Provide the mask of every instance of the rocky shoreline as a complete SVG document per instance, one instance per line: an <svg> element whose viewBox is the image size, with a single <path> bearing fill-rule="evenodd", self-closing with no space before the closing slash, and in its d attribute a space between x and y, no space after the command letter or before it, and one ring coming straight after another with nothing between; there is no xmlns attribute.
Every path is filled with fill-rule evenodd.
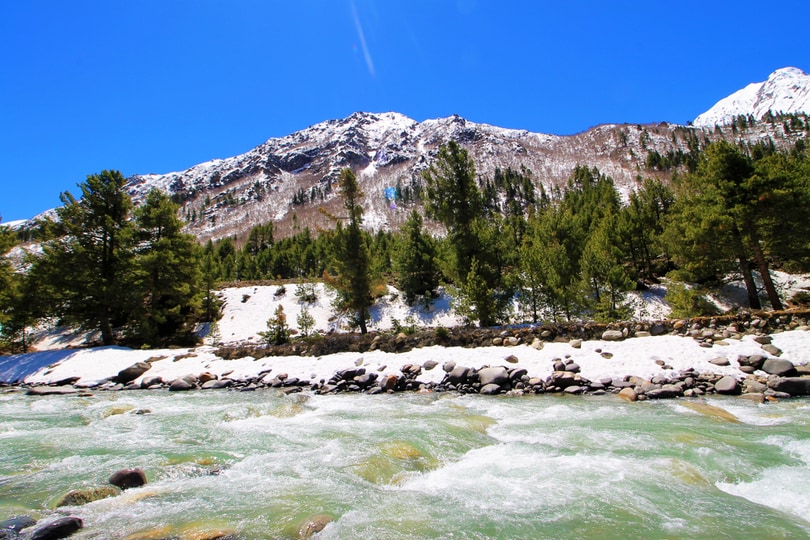
<svg viewBox="0 0 810 540"><path fill-rule="evenodd" d="M329 377L297 377L267 369L246 377L233 377L227 371L218 375L206 370L169 379L148 374L152 366L149 361L136 363L93 385L76 385L78 376L39 385L12 385L26 390L29 395L86 394L90 391L136 390L141 389L177 391L224 389L235 391L253 391L267 388L289 393L307 391L319 394L354 392L377 394L400 392L455 392L463 394L507 395L550 394L588 395L615 394L628 401L684 397L699 397L712 394L735 395L760 403L771 400L810 395L810 365L793 364L772 342L772 335L787 331L810 331L808 310L768 313L741 313L731 316L645 323L630 322L609 324L579 323L480 329L467 328L437 329L410 334L333 335L310 341L302 340L276 347L217 348L216 356L224 359L281 357L295 355L333 354L337 351L362 353L375 350L398 353L435 345L471 348L480 347L510 348L525 345L541 351L548 343L566 343L573 349L580 349L584 341L597 339L608 343L646 337L670 335L693 339L701 348L722 350L723 346L749 335L760 345L763 353L731 356L720 353L708 361L715 366L735 366L743 376L724 375L687 368L676 372L662 360L656 360L663 374L646 377L630 374L619 377L603 377L593 380L583 376L579 365L569 354L553 357L550 375L542 377L519 365L519 359L513 354L502 356L503 362L474 367L450 360L440 363L435 360L404 363L396 373L382 373L384 366L365 365L362 357L353 361L354 365L335 370ZM606 350L594 350L609 361L614 354ZM444 372L440 378L434 374L440 369ZM430 373L429 381L419 378Z"/></svg>

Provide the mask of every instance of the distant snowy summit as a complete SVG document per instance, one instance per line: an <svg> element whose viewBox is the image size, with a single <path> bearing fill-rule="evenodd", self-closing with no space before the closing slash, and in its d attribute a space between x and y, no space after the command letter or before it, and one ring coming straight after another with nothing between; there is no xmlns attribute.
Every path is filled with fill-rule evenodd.
<svg viewBox="0 0 810 540"><path fill-rule="evenodd" d="M710 109L697 117L694 121L694 127L710 127L730 124L735 116L752 114L758 120L769 111L776 113L810 113L810 75L795 67L787 67L774 71L765 82L753 83L723 99L718 102Z"/></svg>

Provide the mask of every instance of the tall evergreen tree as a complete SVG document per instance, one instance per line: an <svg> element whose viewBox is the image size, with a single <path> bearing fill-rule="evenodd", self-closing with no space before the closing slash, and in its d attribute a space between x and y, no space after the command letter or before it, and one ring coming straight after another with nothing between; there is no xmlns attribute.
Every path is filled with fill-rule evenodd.
<svg viewBox="0 0 810 540"><path fill-rule="evenodd" d="M85 329L99 329L104 345L112 344L117 340L113 329L126 323L135 300L132 287L133 225L129 220L131 201L124 188L125 179L119 171L106 170L87 177L86 181L79 185L83 196L78 200L67 191L60 196L63 205L56 210L59 220L56 227L62 236L43 245L43 253L36 264L41 266L40 272L59 295L54 300L56 313L62 316L66 322L76 324Z"/></svg>
<svg viewBox="0 0 810 540"><path fill-rule="evenodd" d="M418 211L413 210L403 227L395 257L394 266L397 277L397 282L408 304L412 304L416 296L429 294L438 287L440 274L436 259L436 248L435 243L431 237L423 231L423 220Z"/></svg>
<svg viewBox="0 0 810 540"><path fill-rule="evenodd" d="M135 212L136 237L138 241L136 251L134 285L138 298L142 299L138 309L135 323L137 336L149 345L157 345L169 338L176 338L182 333L190 333L189 324L197 314L197 298L200 278L197 257L197 247L194 237L182 232L183 222L177 217L178 205L172 202L169 197L157 189L153 189Z"/></svg>
<svg viewBox="0 0 810 540"><path fill-rule="evenodd" d="M355 323L360 327L361 334L367 333L367 321L370 317L368 308L372 305L371 290L370 259L368 249L362 229L363 209L360 203L363 194L353 172L347 168L341 172L340 185L343 207L347 212L345 228L341 221L337 221L337 226L333 239L333 266L336 272L336 276L326 276L328 282L338 290L341 307L351 312Z"/></svg>
<svg viewBox="0 0 810 540"><path fill-rule="evenodd" d="M483 214L483 198L477 183L474 162L467 152L454 141L441 146L437 155L423 175L426 183L425 190L425 207L428 215L442 223L447 229L453 260L449 269L452 279L461 282L465 280L470 270L472 258L480 253L479 240L474 233L473 222Z"/></svg>

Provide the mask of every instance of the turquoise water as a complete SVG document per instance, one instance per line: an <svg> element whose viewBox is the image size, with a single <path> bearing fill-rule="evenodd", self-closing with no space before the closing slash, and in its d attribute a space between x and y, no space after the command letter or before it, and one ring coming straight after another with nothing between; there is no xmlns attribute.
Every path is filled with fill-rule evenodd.
<svg viewBox="0 0 810 540"><path fill-rule="evenodd" d="M801 399L760 406L737 398L626 403L612 396L592 397L543 396L512 398L432 394L308 396L304 394L213 392L174 394L146 391L32 398L18 393L0 394L0 519L24 513L48 520L57 497L71 489L104 484L111 473L127 466L144 468L150 483L116 497L61 510L84 519L86 529L72 538L204 538L216 531L231 531L246 539L295 538L310 519L329 521L317 538L806 538L810 530L810 401Z"/></svg>

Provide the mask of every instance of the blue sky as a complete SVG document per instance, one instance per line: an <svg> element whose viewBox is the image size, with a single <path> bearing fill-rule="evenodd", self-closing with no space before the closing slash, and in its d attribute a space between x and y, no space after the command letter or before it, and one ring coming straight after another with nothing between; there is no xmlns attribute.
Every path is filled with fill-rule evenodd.
<svg viewBox="0 0 810 540"><path fill-rule="evenodd" d="M76 184L101 169L119 169L126 175L178 171L207 160L234 156L266 141L328 119L345 117L356 111L397 111L419 121L458 113L472 121L553 134L573 134L602 123L687 122L712 106L715 102L751 82L765 80L773 70L790 65L810 71L810 49L806 27L810 17L810 2L789 0L768 3L744 1L557 2L502 0L96 0L10 0L0 3L0 210L4 221L26 218L58 205L60 191L78 192Z"/></svg>

